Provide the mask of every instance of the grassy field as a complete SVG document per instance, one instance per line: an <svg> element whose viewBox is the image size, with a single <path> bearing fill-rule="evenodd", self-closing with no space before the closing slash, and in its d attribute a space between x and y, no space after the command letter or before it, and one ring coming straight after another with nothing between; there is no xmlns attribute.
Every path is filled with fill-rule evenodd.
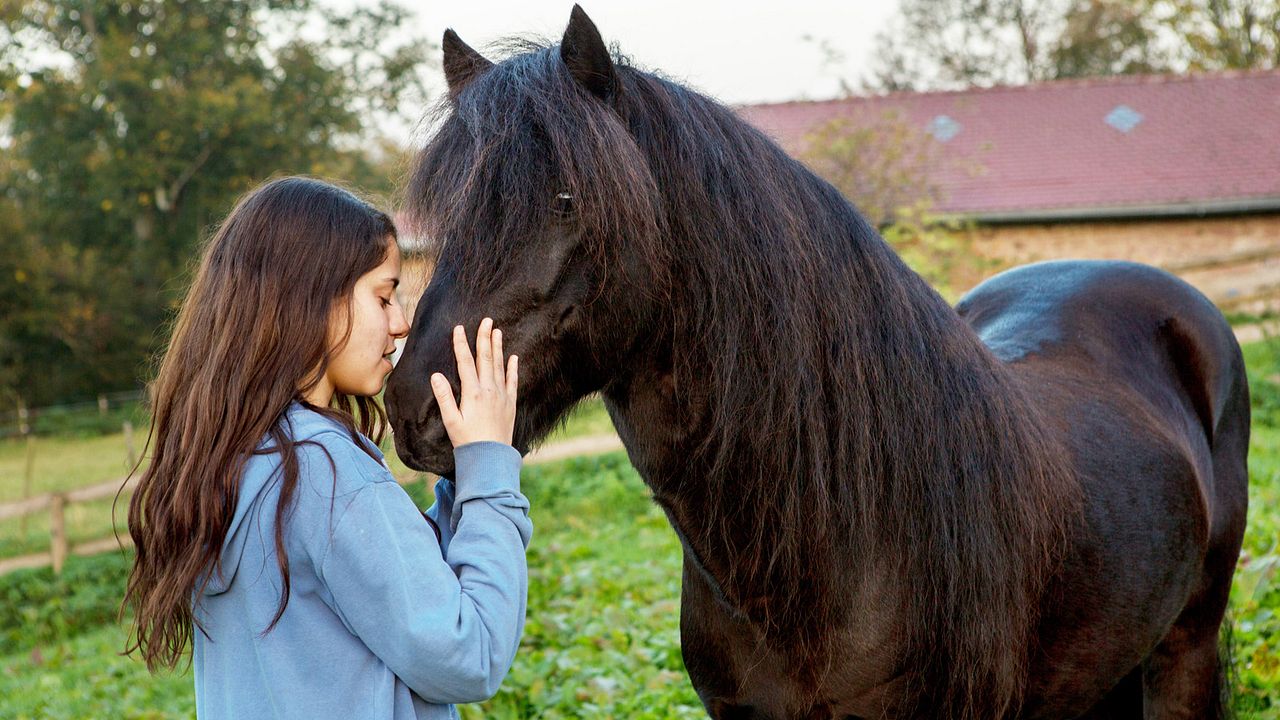
<svg viewBox="0 0 1280 720"><path fill-rule="evenodd" d="M530 550L530 605L520 656L502 691L487 704L462 710L467 719L541 717L692 718L704 716L685 675L680 657L677 621L680 555L678 541L622 452L526 468L521 481L534 506L535 541ZM150 678L139 662L117 655L125 641L125 631L111 620L130 558L114 555L71 559L63 577L56 580L48 570L18 572L0 578L0 718L190 718L194 713L191 680L187 673ZM419 482L406 486L421 505L430 501Z"/></svg>
<svg viewBox="0 0 1280 720"><path fill-rule="evenodd" d="M0 440L0 504L47 492L56 492L112 481L122 481L128 469L126 440L122 432L103 435L36 437L34 443L32 482L28 493L24 491L28 446L24 439ZM30 516L24 523L21 519L0 520L0 558L47 551L49 546L49 519L46 513ZM73 544L110 536L112 529L112 500L74 504L67 508L66 521L69 542ZM547 442L552 443L571 438L613 432L612 425L601 401L595 398L583 402ZM398 477L414 474L398 460L389 438L384 444L389 466ZM138 413L132 416L135 421L135 451L139 451L146 438L146 417ZM123 498L116 508L116 525L123 533L127 514L127 498Z"/></svg>
<svg viewBox="0 0 1280 720"><path fill-rule="evenodd" d="M531 582L528 623L516 664L498 696L486 704L461 709L468 720L483 718L705 718L685 675L679 652L678 615L680 548L672 530L622 453L526 468L522 483L531 500L536 531L529 558ZM189 673L150 678L139 663L118 655L126 634L112 619L129 557L109 555L71 560L61 579L44 570L0 576L0 718L191 718L194 711ZM1256 401L1250 464L1251 483L1249 527L1232 595L1235 654L1235 701L1241 720L1280 720L1280 436L1280 388L1266 379L1280 372L1280 352L1254 345L1248 351ZM429 501L421 482L406 487L421 505Z"/></svg>

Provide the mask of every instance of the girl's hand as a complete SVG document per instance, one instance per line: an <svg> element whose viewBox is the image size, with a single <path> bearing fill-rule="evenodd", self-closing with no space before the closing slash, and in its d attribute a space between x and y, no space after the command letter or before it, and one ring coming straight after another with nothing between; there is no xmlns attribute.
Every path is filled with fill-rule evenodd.
<svg viewBox="0 0 1280 720"><path fill-rule="evenodd" d="M493 329L492 319L486 318L480 323L476 340L476 358L472 356L462 325L456 326L453 332L453 341L461 388L461 408L455 400L452 389L444 376L438 372L431 376L431 386L439 407L447 433L454 447L480 441L497 441L508 445L512 443L517 393L517 357L513 355L504 364L501 331Z"/></svg>

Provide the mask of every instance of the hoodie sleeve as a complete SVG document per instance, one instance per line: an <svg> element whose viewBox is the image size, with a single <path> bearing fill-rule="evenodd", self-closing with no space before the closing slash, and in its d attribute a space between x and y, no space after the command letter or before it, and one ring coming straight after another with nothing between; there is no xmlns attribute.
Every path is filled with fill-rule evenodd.
<svg viewBox="0 0 1280 720"><path fill-rule="evenodd" d="M320 564L322 578L345 622L382 661L424 701L442 704L474 702L493 696L513 661L524 624L528 584L525 552L532 530L528 515L528 501L519 491L520 456L512 447L492 442L468 444L455 450L457 470L456 493L440 525L442 534L451 530L447 562L436 536L406 493L393 481L374 482L358 491L334 526L331 544Z"/></svg>
<svg viewBox="0 0 1280 720"><path fill-rule="evenodd" d="M434 504L424 513L435 525L440 535L439 539L442 553L447 557L449 544L454 533L454 527L452 523L453 509L456 493L453 481L445 477L440 477L433 488Z"/></svg>

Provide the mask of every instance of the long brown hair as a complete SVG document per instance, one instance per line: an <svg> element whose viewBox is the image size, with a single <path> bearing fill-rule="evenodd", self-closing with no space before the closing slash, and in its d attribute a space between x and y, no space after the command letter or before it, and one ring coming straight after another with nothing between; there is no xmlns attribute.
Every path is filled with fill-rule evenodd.
<svg viewBox="0 0 1280 720"><path fill-rule="evenodd" d="M357 279L383 262L396 236L391 218L344 189L311 178L287 177L269 181L244 196L208 242L196 275L175 322L171 339L151 389L152 418L148 444L153 453L129 505L128 528L137 550L122 606L135 612L135 631L125 653L140 652L151 670L176 667L194 634L193 601L220 569L222 547L237 505L241 472L250 455L279 452L282 470L274 543L283 583L280 605L268 631L278 622L288 603L291 582L282 534L299 475L294 442L280 420L288 407L320 382L330 359L345 343L350 331L349 298ZM379 442L386 418L373 399L336 394L329 408L312 408L341 422L356 440L357 430ZM328 342L331 317L346 322L346 331L332 348ZM255 450L267 435L271 440L267 450Z"/></svg>

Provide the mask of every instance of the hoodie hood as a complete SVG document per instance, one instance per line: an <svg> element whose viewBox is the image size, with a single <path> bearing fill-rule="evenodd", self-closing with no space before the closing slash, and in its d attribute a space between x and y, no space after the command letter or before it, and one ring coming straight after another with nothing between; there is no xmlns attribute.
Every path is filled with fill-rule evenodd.
<svg viewBox="0 0 1280 720"><path fill-rule="evenodd" d="M224 541L219 564L202 593L206 596L215 596L226 592L234 581L240 566L247 541L263 531L261 517L273 518L278 500L278 489L283 471L278 452L251 455L242 470L236 510ZM348 430L339 423L304 406L293 400L279 419L295 442L311 439L320 433L336 431L349 438ZM385 464L384 456L374 443L358 433L360 443ZM259 443L256 449L262 451L272 447L269 433Z"/></svg>

